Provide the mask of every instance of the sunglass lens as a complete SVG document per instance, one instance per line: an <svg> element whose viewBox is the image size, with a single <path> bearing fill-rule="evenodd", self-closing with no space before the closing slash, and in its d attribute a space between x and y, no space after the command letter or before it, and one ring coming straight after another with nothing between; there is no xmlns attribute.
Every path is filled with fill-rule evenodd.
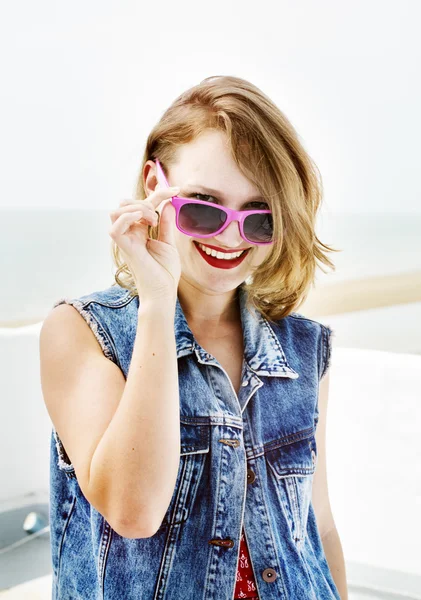
<svg viewBox="0 0 421 600"><path fill-rule="evenodd" d="M244 222L244 233L249 241L263 243L272 241L273 231L273 222L272 215L268 213L264 213L247 216Z"/></svg>
<svg viewBox="0 0 421 600"><path fill-rule="evenodd" d="M179 226L185 231L194 235L211 235L220 229L225 222L227 217L225 212L214 206L208 206L200 204L190 203L192 204L185 204L181 207L179 215Z"/></svg>

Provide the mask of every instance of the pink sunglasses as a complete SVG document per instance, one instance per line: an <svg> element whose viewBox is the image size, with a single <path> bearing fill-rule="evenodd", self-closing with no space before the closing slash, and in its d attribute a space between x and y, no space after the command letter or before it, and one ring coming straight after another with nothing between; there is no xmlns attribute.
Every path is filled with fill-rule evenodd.
<svg viewBox="0 0 421 600"><path fill-rule="evenodd" d="M233 221L238 221L241 236L246 242L257 245L273 244L273 223L270 210L255 210L237 211L206 201L175 196L170 200L176 211L176 227L183 233L191 237L208 238L220 233ZM170 187L159 161L156 158L157 176L159 184L164 187Z"/></svg>

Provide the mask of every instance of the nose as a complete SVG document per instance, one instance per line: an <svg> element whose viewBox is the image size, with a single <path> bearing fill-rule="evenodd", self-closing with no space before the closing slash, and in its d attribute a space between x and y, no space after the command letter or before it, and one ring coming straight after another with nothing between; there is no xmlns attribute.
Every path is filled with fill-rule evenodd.
<svg viewBox="0 0 421 600"><path fill-rule="evenodd" d="M215 242L220 242L221 246L229 248L235 248L244 245L245 241L240 234L239 221L233 221L215 238ZM217 243L214 244L217 245Z"/></svg>

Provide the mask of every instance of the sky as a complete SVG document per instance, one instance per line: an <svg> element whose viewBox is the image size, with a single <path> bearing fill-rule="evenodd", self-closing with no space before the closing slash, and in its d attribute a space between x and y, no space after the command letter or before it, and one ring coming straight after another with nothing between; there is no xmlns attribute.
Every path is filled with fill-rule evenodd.
<svg viewBox="0 0 421 600"><path fill-rule="evenodd" d="M215 2L148 3L131 1L71 2L17 0L0 8L0 129L0 208L113 209L124 198L132 197L147 135L169 105L183 91L212 75L232 75L248 79L270 97L290 120L321 173L324 189L324 211L331 213L400 213L421 214L420 154L418 144L421 137L421 86L419 74L421 47L419 32L421 4L415 0L335 2L331 1Z"/></svg>

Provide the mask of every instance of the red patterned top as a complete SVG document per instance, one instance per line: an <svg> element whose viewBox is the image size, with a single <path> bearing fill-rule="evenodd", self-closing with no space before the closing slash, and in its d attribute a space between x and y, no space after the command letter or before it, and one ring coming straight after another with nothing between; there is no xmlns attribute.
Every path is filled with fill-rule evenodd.
<svg viewBox="0 0 421 600"><path fill-rule="evenodd" d="M234 597L234 600L241 599L254 599L258 600L257 589L254 577L250 558L243 528L240 540L240 548L236 582Z"/></svg>

